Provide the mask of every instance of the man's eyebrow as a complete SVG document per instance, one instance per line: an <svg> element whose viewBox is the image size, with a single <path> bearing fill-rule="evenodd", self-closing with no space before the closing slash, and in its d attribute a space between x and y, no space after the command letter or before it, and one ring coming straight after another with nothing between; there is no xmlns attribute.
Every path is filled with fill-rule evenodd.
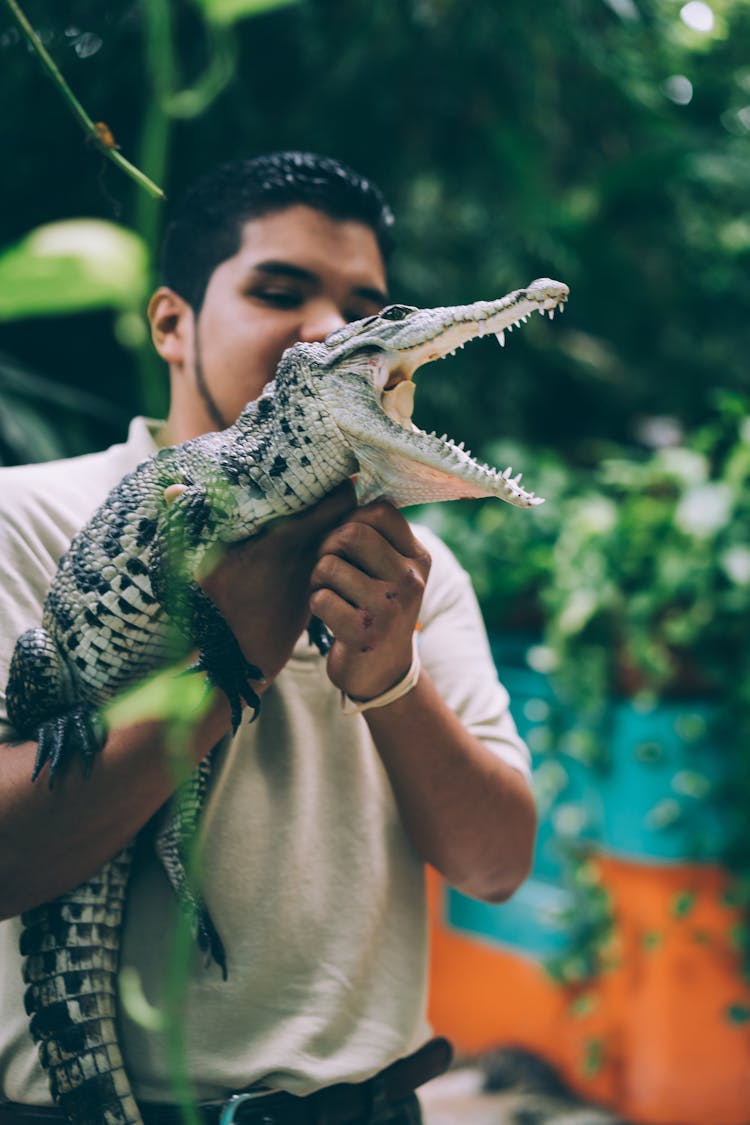
<svg viewBox="0 0 750 1125"><path fill-rule="evenodd" d="M390 303L388 293L378 288L364 286L362 287L356 287L353 292L357 296L372 302L377 305L379 309Z"/></svg>
<svg viewBox="0 0 750 1125"><path fill-rule="evenodd" d="M281 260L266 260L254 264L251 272L263 273L275 277L285 278L309 284L319 283L320 279L317 274L300 266ZM376 304L380 308L387 304L389 299L387 292L377 287L365 286L357 286L352 291L353 295Z"/></svg>
<svg viewBox="0 0 750 1125"><path fill-rule="evenodd" d="M268 260L255 263L250 272L259 272L278 277L284 277L309 283L313 283L319 281L317 274L302 267L280 260Z"/></svg>

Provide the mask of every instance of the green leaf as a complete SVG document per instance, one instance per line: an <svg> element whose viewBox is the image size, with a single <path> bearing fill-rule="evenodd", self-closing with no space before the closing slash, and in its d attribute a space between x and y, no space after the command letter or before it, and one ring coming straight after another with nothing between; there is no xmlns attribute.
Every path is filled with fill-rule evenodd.
<svg viewBox="0 0 750 1125"><path fill-rule="evenodd" d="M218 24L230 24L245 18L259 15L268 11L287 6L298 2L298 0L198 0L199 5L203 10L207 19Z"/></svg>
<svg viewBox="0 0 750 1125"><path fill-rule="evenodd" d="M154 675L116 697L105 707L105 717L108 725L117 727L152 721L170 722L177 730L200 719L210 706L211 696L204 676L180 674L170 669Z"/></svg>
<svg viewBox="0 0 750 1125"><path fill-rule="evenodd" d="M664 756L664 749L661 743L657 742L645 742L636 746L634 750L634 755L638 761L645 763L652 763L661 761Z"/></svg>
<svg viewBox="0 0 750 1125"><path fill-rule="evenodd" d="M750 1022L750 1006L741 1003L737 1003L729 1006L726 1010L726 1017L729 1022L736 1025L744 1025Z"/></svg>
<svg viewBox="0 0 750 1125"><path fill-rule="evenodd" d="M148 256L144 243L135 233L112 223L99 220L78 219L64 221L39 227L0 255L0 322L26 317L64 314L102 307L132 308L142 302L149 284Z"/></svg>
<svg viewBox="0 0 750 1125"><path fill-rule="evenodd" d="M731 948L741 951L750 947L750 926L739 923L729 928L728 937L729 944Z"/></svg>
<svg viewBox="0 0 750 1125"><path fill-rule="evenodd" d="M674 774L671 785L674 791L679 794L697 799L705 798L710 794L712 787L712 782L707 776L695 770L681 770Z"/></svg>
<svg viewBox="0 0 750 1125"><path fill-rule="evenodd" d="M682 817L682 809L678 801L672 798L665 798L658 802L645 816L644 821L650 829L665 829L676 825Z"/></svg>
<svg viewBox="0 0 750 1125"><path fill-rule="evenodd" d="M593 1077L600 1073L605 1061L605 1049L604 1042L600 1039L591 1039L586 1042L584 1050L584 1057L581 1068L583 1074L588 1077Z"/></svg>
<svg viewBox="0 0 750 1125"><path fill-rule="evenodd" d="M127 1014L133 1022L149 1031L156 1032L163 1032L165 1028L165 1020L163 1012L150 1003L144 994L141 978L137 970L131 966L124 966L120 971L118 980L122 1005Z"/></svg>
<svg viewBox="0 0 750 1125"><path fill-rule="evenodd" d="M571 1002L569 1010L571 1015L576 1018L583 1018L595 1011L599 1004L598 997L594 994L583 994L578 996Z"/></svg>
<svg viewBox="0 0 750 1125"><path fill-rule="evenodd" d="M674 898L671 905L671 913L676 918L682 918L688 915L693 909L696 902L697 896L694 892L688 891L684 891L677 894Z"/></svg>

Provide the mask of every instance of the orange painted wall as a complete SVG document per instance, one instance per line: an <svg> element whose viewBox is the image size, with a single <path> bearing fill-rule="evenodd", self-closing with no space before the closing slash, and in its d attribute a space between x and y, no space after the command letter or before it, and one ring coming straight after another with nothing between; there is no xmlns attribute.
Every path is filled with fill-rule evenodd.
<svg viewBox="0 0 750 1125"><path fill-rule="evenodd" d="M442 919L442 887L437 876L431 875L432 958L431 1017L437 1032L451 1037L459 1053L477 1053L502 1044L520 1044L548 1058L578 1092L643 1125L748 1125L750 1121L750 1023L731 1023L726 1016L730 1006L750 1009L750 989L742 984L738 959L730 937L738 916L721 901L726 879L717 867L646 865L600 856L596 861L602 881L611 894L617 920L617 940L611 951L612 967L589 986L563 987L552 981L538 963L512 950L450 930ZM676 907L679 901L690 905L682 914Z"/></svg>

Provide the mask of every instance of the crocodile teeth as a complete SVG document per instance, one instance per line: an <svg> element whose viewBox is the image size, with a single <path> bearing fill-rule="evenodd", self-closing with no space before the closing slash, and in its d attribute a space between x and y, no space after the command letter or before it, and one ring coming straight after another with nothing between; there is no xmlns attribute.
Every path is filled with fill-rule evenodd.
<svg viewBox="0 0 750 1125"><path fill-rule="evenodd" d="M550 308L548 311L548 315L550 320L554 320L554 312L555 312L554 308Z"/></svg>
<svg viewBox="0 0 750 1125"><path fill-rule="evenodd" d="M496 338L501 347L504 347L505 343L505 336L504 331L499 331L501 332L496 333Z"/></svg>

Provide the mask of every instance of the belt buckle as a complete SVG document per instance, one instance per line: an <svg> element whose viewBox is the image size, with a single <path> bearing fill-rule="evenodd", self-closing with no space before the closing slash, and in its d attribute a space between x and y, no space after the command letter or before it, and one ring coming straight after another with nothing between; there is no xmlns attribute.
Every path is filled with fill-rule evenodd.
<svg viewBox="0 0 750 1125"><path fill-rule="evenodd" d="M262 1090L233 1094L223 1103L220 1114L219 1125L234 1125L236 1112L245 1102L273 1095L276 1091L271 1089L269 1090Z"/></svg>

